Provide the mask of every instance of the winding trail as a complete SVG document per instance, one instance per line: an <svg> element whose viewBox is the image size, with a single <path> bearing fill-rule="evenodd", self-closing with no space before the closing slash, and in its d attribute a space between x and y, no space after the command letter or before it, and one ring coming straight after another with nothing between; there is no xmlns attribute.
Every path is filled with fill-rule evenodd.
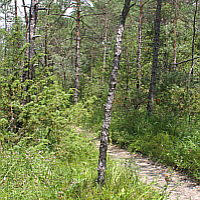
<svg viewBox="0 0 200 200"><path fill-rule="evenodd" d="M161 165L156 162L151 161L147 156L144 156L130 152L124 149L122 149L114 145L110 144L109 143L108 154L111 158L116 159L123 160L125 164L126 163L134 162L135 164L136 170L139 176L140 180L148 184L152 184L152 186L156 189L162 189L162 190L167 187L166 191L169 195L168 199L173 200L200 200L200 185L198 185L187 177L188 176L184 175L177 171L173 171L171 170L167 167L163 165ZM94 134L90 135L93 141L95 141L98 149L99 146L99 142L98 138L94 138ZM78 132L83 131L83 130L77 127L75 127L76 131ZM169 177L167 181L165 180Z"/></svg>
<svg viewBox="0 0 200 200"><path fill-rule="evenodd" d="M123 159L129 163L130 159L135 163L138 175L139 175L141 181L145 182L148 184L153 183L152 186L158 189L163 189L165 188L167 183L166 180L169 176L168 186L166 191L169 195L168 199L173 200L200 200L200 186L193 182L186 176L176 171L172 171L167 167L159 164L150 160L148 157L137 154L132 153L113 145L109 145L108 154L112 157L116 159Z"/></svg>

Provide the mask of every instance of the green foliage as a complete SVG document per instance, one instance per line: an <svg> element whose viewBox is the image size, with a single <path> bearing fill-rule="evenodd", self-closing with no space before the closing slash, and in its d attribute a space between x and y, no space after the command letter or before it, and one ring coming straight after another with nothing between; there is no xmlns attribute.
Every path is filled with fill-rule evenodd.
<svg viewBox="0 0 200 200"><path fill-rule="evenodd" d="M187 121L187 118L179 118L174 115L171 119L169 114L166 116L158 114L158 115L150 118L146 116L146 113L142 113L138 111L134 111L130 112L133 113L125 116L124 111L122 115L118 112L114 114L111 127L110 128L110 133L111 141L127 148L131 151L141 152L141 153L149 156L153 159L158 160L163 163L171 166L177 169L182 170L199 180L200 176L199 172L200 168L199 164L200 162L199 156L200 152L199 144L200 142L200 137L198 125L199 123L195 122L195 118L194 120L190 125ZM141 117L136 118L137 114ZM131 120L135 117L133 121Z"/></svg>
<svg viewBox="0 0 200 200"><path fill-rule="evenodd" d="M199 158L200 150L199 145L198 145L200 140L199 136L199 132L198 131L192 135L188 133L187 132L187 136L182 137L170 136L170 135L166 133L162 133L158 132L156 135L151 133L147 133L144 135L137 138L134 142L130 143L129 149L139 151L165 164L172 166L177 169L182 170L186 172L194 177L198 180L200 179L199 168L200 170L199 162L200 162Z"/></svg>
<svg viewBox="0 0 200 200"><path fill-rule="evenodd" d="M94 95L95 96L90 97L89 99L89 96L85 102L81 102L73 106L71 106L69 118L70 122L77 124L80 124L88 128L92 128L91 127L96 130L98 130L101 125L102 121L103 111L102 99L99 98Z"/></svg>
<svg viewBox="0 0 200 200"><path fill-rule="evenodd" d="M68 109L70 104L69 100L72 92L66 93L60 89L62 88L54 80L54 84L50 84L49 86L44 86L41 93L39 93L36 95L34 94L36 90L38 90L42 85L46 85L47 81L53 81L50 79L48 77L46 81L41 81L35 84L30 87L29 92L32 93L31 97L31 101L26 104L23 108L18 120L21 120L25 126L23 128L26 130L27 134L31 136L36 139L45 137L52 140L52 141L56 141L56 138L59 137L59 133L63 128L66 124L68 119L67 118L69 110Z"/></svg>
<svg viewBox="0 0 200 200"><path fill-rule="evenodd" d="M98 156L94 140L92 135L80 130L77 132L67 126L59 143L50 151L47 145L39 148L31 147L27 149L26 142L22 141L12 148L7 149L7 145L1 146L0 172L1 190L0 198L15 199L82 199L155 199L162 199L166 198L163 194L151 189L151 185L146 185L140 182L136 174L133 163L122 163L119 161L108 160L108 164L107 179L106 183L101 189L97 183L96 184L97 172L96 168ZM122 165L124 170L122 171Z"/></svg>
<svg viewBox="0 0 200 200"><path fill-rule="evenodd" d="M105 186L100 191L95 181L96 177L97 155L92 138L88 139L84 133L75 133L70 127L70 123L81 125L94 130L99 133L103 118L103 110L106 100L110 71L112 67L114 39L119 20L119 14L123 5L122 1L110 1L106 4L99 1L93 1L93 7L81 3L81 11L80 34L81 39L80 58L80 74L79 103L73 106L74 66L76 42L75 38L76 28L75 12L69 17L59 15L68 7L70 1L53 1L40 1L41 7L50 7L50 10L39 10L36 34L42 35L35 40L35 55L28 64L25 54L29 44L25 44L26 27L19 18L4 30L0 28L0 143L4 146L1 150L1 170L0 177L2 193L0 197L10 199L39 199L100 199L162 199L162 196L145 185L139 182L137 176L132 168L126 165L121 171L121 165L110 160L108 164L107 181ZM155 1L147 1L143 8L142 37L142 67L140 75L137 66L138 38L138 26L139 6L133 6L127 20L122 49L123 51L118 76L117 91L112 112L112 122L110 128L110 141L134 151L138 151L177 168L188 172L197 179L200 179L199 118L199 64L195 64L193 74L190 74L191 62L186 62L177 66L176 70L172 70L174 59L174 43L176 39L176 50L177 62L186 60L191 58L191 45L193 33L192 21L195 7L192 1L183 1L178 4L177 38L174 37L174 4L169 1L163 2L162 11L158 75L154 111L154 116L148 117L146 110L151 73L154 31ZM30 73L28 65L33 64L35 69L35 77L31 80L23 77L25 73ZM194 57L198 56L200 47L199 40L199 34L196 30ZM12 10L4 1L1 5L1 11L12 17ZM102 72L105 34L107 35L105 72ZM141 88L137 90L138 76L141 75ZM196 23L200 19L197 14Z"/></svg>
<svg viewBox="0 0 200 200"><path fill-rule="evenodd" d="M6 84L3 84L2 91L3 92L1 104L2 111L1 120L1 124L2 131L7 135L11 137L3 139L9 140L13 142L17 142L24 137L29 137L36 145L42 139L47 139L54 143L59 137L59 135L63 128L66 124L68 120L71 92L65 93L57 83L55 79L49 76L44 81L43 79L36 81L22 83L18 80L14 80L8 88ZM29 89L26 94L22 89L26 84L29 85ZM31 100L24 105L23 106L22 100L28 98ZM12 94L11 99L8 99L8 93ZM4 80L2 78L2 83Z"/></svg>
<svg viewBox="0 0 200 200"><path fill-rule="evenodd" d="M110 141L119 145L125 147L131 151L141 152L143 154L147 155L156 160L165 164L186 172L198 180L200 176L199 172L200 168L199 164L200 162L199 156L200 150L199 146L200 140L198 117L196 104L190 104L191 113L190 122L188 120L187 97L184 90L180 91L180 87L176 87L176 83L170 86L170 81L168 85L173 89L173 93L168 93L166 88L162 89L162 92L165 92L165 97L170 96L166 99L160 96L161 99L155 104L154 115L150 117L147 115L146 106L140 106L140 109L135 109L135 107L130 108L130 104L126 104L126 101L122 100L120 95L116 96L113 106L112 118L112 122L109 129L110 137ZM91 128L91 127L98 132L100 129L103 117L103 109L97 109L97 103L86 106L92 110L87 117L81 116L78 123ZM193 97L192 102L198 101L198 95Z"/></svg>

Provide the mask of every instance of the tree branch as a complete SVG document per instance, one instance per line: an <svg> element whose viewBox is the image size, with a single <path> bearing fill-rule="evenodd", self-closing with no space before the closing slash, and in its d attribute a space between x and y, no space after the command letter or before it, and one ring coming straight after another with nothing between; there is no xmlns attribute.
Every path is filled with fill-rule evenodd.
<svg viewBox="0 0 200 200"><path fill-rule="evenodd" d="M132 7L137 4L135 3L131 5L128 7L130 8Z"/></svg>
<svg viewBox="0 0 200 200"><path fill-rule="evenodd" d="M107 13L98 13L96 14L90 14L82 15L80 18L87 16L99 15L103 15Z"/></svg>
<svg viewBox="0 0 200 200"><path fill-rule="evenodd" d="M71 4L60 14L54 14L56 15L60 15L54 22L49 25L50 26L51 26L57 22L58 21L59 21L62 16L66 11L69 7L70 9L70 6L73 4Z"/></svg>
<svg viewBox="0 0 200 200"><path fill-rule="evenodd" d="M193 58L183 61L182 61L178 63L169 63L167 64L173 65L177 65L187 62L200 58L200 56Z"/></svg>
<svg viewBox="0 0 200 200"><path fill-rule="evenodd" d="M69 15L59 14L50 14L50 16L53 15L57 15L55 16L59 15L59 18L55 21L54 22L54 23L58 21L62 16L68 17L74 19L75 20L77 19ZM53 24L52 22L51 26Z"/></svg>

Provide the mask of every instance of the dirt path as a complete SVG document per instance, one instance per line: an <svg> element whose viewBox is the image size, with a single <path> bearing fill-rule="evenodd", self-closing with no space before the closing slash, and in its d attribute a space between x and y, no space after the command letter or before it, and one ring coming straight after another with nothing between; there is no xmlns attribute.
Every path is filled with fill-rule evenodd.
<svg viewBox="0 0 200 200"><path fill-rule="evenodd" d="M125 159L125 162L131 160L136 163L135 164L141 181L143 181L149 184L153 182L155 182L153 184L155 188L164 188L166 184L167 183L165 179L169 178L167 192L170 194L169 199L172 200L178 200L176 199L183 200L200 200L200 186L195 183L191 182L187 177L176 171L171 171L165 166L160 165L148 159L148 157L142 156L138 154L134 154L118 147L113 145L109 145L109 147L108 154L114 158L117 159Z"/></svg>
<svg viewBox="0 0 200 200"><path fill-rule="evenodd" d="M186 176L176 171L170 171L168 167L164 166L152 161L147 157L132 153L113 145L109 145L108 151L108 155L112 157L110 158L118 159L122 160L123 159L125 163L131 162L133 161L135 163L136 169L141 181L145 182L148 184L152 183L153 187L160 189L166 188L165 187L167 183L165 179L169 177L168 186L166 192L171 195L169 195L168 199L173 200L200 200L200 186L193 182ZM78 132L83 131L82 129L75 127L77 128L75 128ZM99 141L95 139L97 145L97 149L99 146ZM94 136L90 136L93 138L94 140Z"/></svg>

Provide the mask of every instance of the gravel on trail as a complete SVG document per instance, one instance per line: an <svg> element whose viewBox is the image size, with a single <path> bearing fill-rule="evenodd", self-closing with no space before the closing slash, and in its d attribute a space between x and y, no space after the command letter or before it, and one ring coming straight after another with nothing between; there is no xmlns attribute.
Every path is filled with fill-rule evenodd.
<svg viewBox="0 0 200 200"><path fill-rule="evenodd" d="M113 145L109 145L108 151L108 155L109 155L114 158L119 159L123 159L128 162L133 161L135 164L137 173L138 173L140 180L147 183L147 184L154 183L151 185L155 188L160 189L164 189L167 184L167 188L166 191L169 195L168 199L173 200L200 200L200 186L193 182L186 176L177 171L173 170L173 171L169 169L169 168L165 166L152 161L148 158L148 157L137 154L132 153Z"/></svg>
<svg viewBox="0 0 200 200"><path fill-rule="evenodd" d="M143 156L139 154L130 152L126 150L111 144L109 144L108 150L108 154L111 158L123 160L124 163L128 163L133 162L137 172L140 180L148 184L152 184L155 189L163 189L167 187L166 191L169 195L168 200L200 200L200 185L194 182L187 176L183 174L178 171L172 170L164 165L158 163L150 160L147 156ZM97 148L99 148L99 142L98 138L91 136L97 145ZM84 131L77 127L74 127L77 132Z"/></svg>

